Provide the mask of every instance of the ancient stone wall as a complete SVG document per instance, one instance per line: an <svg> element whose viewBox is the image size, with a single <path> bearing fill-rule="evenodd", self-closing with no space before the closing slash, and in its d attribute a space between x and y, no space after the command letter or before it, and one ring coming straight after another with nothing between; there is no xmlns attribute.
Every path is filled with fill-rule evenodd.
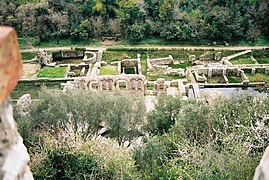
<svg viewBox="0 0 269 180"><path fill-rule="evenodd" d="M22 65L17 38L15 31L11 28L5 27L0 27L0 179L7 180L13 180L17 179L28 180L33 179L32 175L27 165L30 159L25 146L21 137L17 130L15 122L13 118L13 111L11 103L9 97L10 92L14 89L21 74L22 70Z"/></svg>
<svg viewBox="0 0 269 180"><path fill-rule="evenodd" d="M85 53L83 60L83 62L87 63L85 64L95 63L97 59L97 57L96 53L88 51L85 51L84 55Z"/></svg>

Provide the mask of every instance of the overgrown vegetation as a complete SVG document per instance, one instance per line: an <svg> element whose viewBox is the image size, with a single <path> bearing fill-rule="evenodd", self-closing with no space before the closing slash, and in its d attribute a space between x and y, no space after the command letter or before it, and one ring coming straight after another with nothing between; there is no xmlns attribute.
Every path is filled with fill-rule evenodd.
<svg viewBox="0 0 269 180"><path fill-rule="evenodd" d="M34 101L29 110L29 116L21 117L15 110L15 116L17 120L19 129L29 150L31 158L31 167L36 179L52 178L63 179L149 179L252 179L254 171L265 148L269 144L268 121L267 114L269 110L269 99L261 97L254 97L248 94L233 97L229 99L223 98L216 98L210 105L204 101L184 101L168 96L159 96L155 109L146 115L147 123L145 127L145 109L142 97L129 94L109 94L97 92L88 93L83 91L64 93L59 91L43 89L39 96L39 101ZM134 139L144 135L142 146L137 146L132 150L127 150L125 144L130 141L133 146ZM106 138L96 138L102 124L106 124L107 132L103 134Z"/></svg>
<svg viewBox="0 0 269 180"><path fill-rule="evenodd" d="M250 82L264 82L268 84L269 82L269 76L268 74L258 73L254 74L248 73L245 74L247 75Z"/></svg>
<svg viewBox="0 0 269 180"><path fill-rule="evenodd" d="M219 76L217 77L207 77L207 82L210 84L216 84L221 83L225 83L225 81L223 77Z"/></svg>

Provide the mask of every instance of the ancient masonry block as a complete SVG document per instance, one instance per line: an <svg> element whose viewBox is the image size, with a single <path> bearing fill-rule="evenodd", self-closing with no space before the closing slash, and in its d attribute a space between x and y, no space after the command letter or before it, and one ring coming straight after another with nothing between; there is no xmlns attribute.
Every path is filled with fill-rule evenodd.
<svg viewBox="0 0 269 180"><path fill-rule="evenodd" d="M0 27L0 179L7 180L13 180L17 179L24 180L28 180L33 179L32 175L27 165L29 161L29 156L27 152L26 148L23 144L23 141L17 130L15 122L13 118L13 111L12 106L9 99L9 95L11 91L15 88L16 84L22 73L22 65L20 53L16 35L15 31L11 28L7 27Z"/></svg>

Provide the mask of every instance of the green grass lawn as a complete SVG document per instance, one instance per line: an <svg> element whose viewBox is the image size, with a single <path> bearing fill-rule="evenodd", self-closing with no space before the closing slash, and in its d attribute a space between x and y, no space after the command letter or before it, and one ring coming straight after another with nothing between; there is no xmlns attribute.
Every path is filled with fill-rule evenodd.
<svg viewBox="0 0 269 180"><path fill-rule="evenodd" d="M22 59L23 60L30 60L37 56L39 54L36 52L23 52L21 53Z"/></svg>
<svg viewBox="0 0 269 180"><path fill-rule="evenodd" d="M223 77L207 77L207 82L210 84L216 84L221 83L225 83L225 81Z"/></svg>
<svg viewBox="0 0 269 180"><path fill-rule="evenodd" d="M150 91L154 90L154 87L152 86L147 86L147 90L151 90Z"/></svg>
<svg viewBox="0 0 269 180"><path fill-rule="evenodd" d="M267 74L258 73L254 74L249 73L245 73L248 77L250 82L264 82L268 84L269 82L269 75Z"/></svg>
<svg viewBox="0 0 269 180"><path fill-rule="evenodd" d="M101 41L99 40L91 39L85 40L75 41L70 38L59 39L58 43L56 39L54 39L46 41L41 41L43 42L39 43L36 37L28 37L29 42L35 47L52 47L69 46L101 46ZM28 49L30 48L27 43L24 39L19 38L19 44L21 49Z"/></svg>
<svg viewBox="0 0 269 180"><path fill-rule="evenodd" d="M242 82L241 77L233 76L227 76L229 83L241 83Z"/></svg>
<svg viewBox="0 0 269 180"><path fill-rule="evenodd" d="M187 61L183 61L185 62L181 64L171 64L167 66L174 68L175 69L181 68L186 69L188 67L192 66L191 62Z"/></svg>
<svg viewBox="0 0 269 180"><path fill-rule="evenodd" d="M65 38L67 39L60 39L58 44L57 41L57 40L44 41L40 43L34 43L33 45L36 47L54 47L59 46L57 47L64 46L100 46L101 44L101 42L97 40L91 39L87 40L75 41L69 38Z"/></svg>
<svg viewBox="0 0 269 180"><path fill-rule="evenodd" d="M119 88L121 91L125 91L126 90L126 86L119 86Z"/></svg>
<svg viewBox="0 0 269 180"><path fill-rule="evenodd" d="M154 72L150 72L147 76L146 74L146 77L148 81L155 81L159 78L163 78L168 81L170 81L176 79L183 79L186 77L177 76L165 75Z"/></svg>
<svg viewBox="0 0 269 180"><path fill-rule="evenodd" d="M198 40L191 41L173 40L166 40L162 38L156 37L147 37L138 42L132 43L126 40L119 41L115 43L115 45L122 46L130 45L135 46L144 46L163 45L181 46L184 45L202 46L206 46L213 45L213 41L208 40L204 39L198 41ZM236 46L240 45L244 46L248 45L252 46L254 45L258 46L257 45L263 46L261 45L268 45L268 41L266 37L260 36L254 42L246 41L233 41L228 43L231 45L236 45ZM217 45L215 46L224 46L224 42L222 41L217 41Z"/></svg>
<svg viewBox="0 0 269 180"><path fill-rule="evenodd" d="M46 67L42 69L41 69L38 74L37 77L40 78L63 78L65 76L67 69L67 67Z"/></svg>
<svg viewBox="0 0 269 180"><path fill-rule="evenodd" d="M140 52L130 51L105 51L103 54L102 60L107 62L109 64L114 61L119 61L125 59L130 59L137 58L137 54Z"/></svg>
<svg viewBox="0 0 269 180"><path fill-rule="evenodd" d="M117 73L117 66L111 66L107 65L109 66L101 66L100 71L100 75L116 75Z"/></svg>
<svg viewBox="0 0 269 180"><path fill-rule="evenodd" d="M269 57L258 57L260 58L255 58L259 64L269 64Z"/></svg>
<svg viewBox="0 0 269 180"><path fill-rule="evenodd" d="M233 64L254 64L254 63L251 59L250 57L245 57L247 58L242 57L244 58L235 58L229 61Z"/></svg>

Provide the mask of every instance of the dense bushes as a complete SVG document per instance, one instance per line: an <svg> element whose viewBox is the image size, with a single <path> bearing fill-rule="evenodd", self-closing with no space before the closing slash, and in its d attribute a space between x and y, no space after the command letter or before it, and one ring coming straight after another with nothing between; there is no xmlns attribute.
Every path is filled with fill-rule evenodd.
<svg viewBox="0 0 269 180"><path fill-rule="evenodd" d="M268 99L255 97L248 95L236 96L230 99L223 99L215 100L213 106L203 102L186 102L179 107L175 106L171 106L168 111L164 111L168 106L163 104L157 105L156 109L149 114L151 120L149 126L162 123L162 120L167 119L163 122L171 122L171 117L167 116L160 118L159 114L170 114L166 112L177 111L174 118L174 125L169 128L168 133L158 136L153 137L151 141L147 141L144 145L137 150L134 157L138 166L145 167L145 164L149 165L148 168L143 168L144 174L151 174L153 178L157 173L163 172L162 177L173 177L175 179L181 178L192 179L252 179L255 168L262 153L268 144L269 133L268 132L268 119L269 103ZM165 145L166 148L160 148L160 142L170 142L175 148L167 152L169 145ZM153 152L150 154L155 156L154 160L148 160L143 156L150 153L148 151ZM163 159L162 163L150 165L152 161L158 162L159 158ZM166 104L172 104L171 101L175 103L177 99L170 99Z"/></svg>
<svg viewBox="0 0 269 180"><path fill-rule="evenodd" d="M40 148L36 146L34 150L30 148L31 161L30 165L35 179L137 179L137 173L134 164L134 162L124 148L119 146L116 141L108 140L96 141L98 140L91 140L86 142L80 138L75 141L70 139L58 140L46 133L41 133L36 140L41 146Z"/></svg>
<svg viewBox="0 0 269 180"><path fill-rule="evenodd" d="M31 167L37 179L47 178L66 179L162 179L252 179L255 169L265 148L269 143L268 119L269 105L269 100L262 96L256 97L246 94L241 96L237 95L229 99L223 98L216 98L209 104L204 101L184 101L168 96L160 96L155 109L147 114L147 126L143 129L144 115L144 105L138 96L96 93L74 92L67 94L55 91L43 90L39 101L34 103L31 108L30 117L17 117L20 131L30 152L31 158ZM125 148L124 142L131 141L140 135L144 136L142 146L132 146L133 150ZM110 138L95 138L101 123L105 123L109 131L105 136Z"/></svg>
<svg viewBox="0 0 269 180"><path fill-rule="evenodd" d="M135 96L131 94L128 95L118 94L111 95L106 93L94 92L88 93L90 92L81 91L69 93L63 93L62 91L56 90L43 89L40 93L39 100L34 103L30 110L30 117L21 117L19 122L24 122L23 118L27 118L29 127L27 129L36 130L46 130L52 134L57 135L62 132L68 135L73 136L75 133L85 139L95 136L102 127L102 124L106 123L106 127L112 137L117 139L119 144L123 143L124 141L131 140L139 134L139 129L143 127L145 107L142 96Z"/></svg>

